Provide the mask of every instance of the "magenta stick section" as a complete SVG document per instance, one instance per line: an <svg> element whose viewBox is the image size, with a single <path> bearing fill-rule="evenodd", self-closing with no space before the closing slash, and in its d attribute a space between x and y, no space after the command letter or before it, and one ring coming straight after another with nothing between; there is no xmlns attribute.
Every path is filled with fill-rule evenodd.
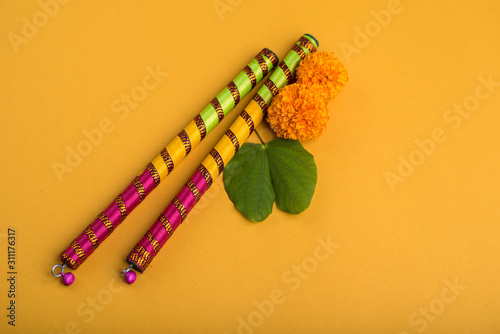
<svg viewBox="0 0 500 334"><path fill-rule="evenodd" d="M159 220L155 220L157 221L153 224L149 230L151 233L155 238L157 240L160 247L163 246L168 239L169 238L164 226L163 226Z"/></svg>
<svg viewBox="0 0 500 334"><path fill-rule="evenodd" d="M127 212L130 212L138 206L140 202L140 198L134 185L135 184L130 184L121 195L127 209Z"/></svg>
<svg viewBox="0 0 500 334"><path fill-rule="evenodd" d="M69 246L66 250L66 254L73 260L79 263L81 262L78 256L74 250L70 247Z"/></svg>
<svg viewBox="0 0 500 334"><path fill-rule="evenodd" d="M163 213L168 220L171 226L173 231L181 224L181 216L177 209L173 203L170 203L167 207L165 211Z"/></svg>
<svg viewBox="0 0 500 334"><path fill-rule="evenodd" d="M208 190L208 186L205 179L199 171L196 171L191 178L192 183L193 182L200 192L200 195L202 195Z"/></svg>
<svg viewBox="0 0 500 334"><path fill-rule="evenodd" d="M196 199L189 188L186 186L184 186L177 196L177 197L182 204L183 204L185 209L188 214L196 204Z"/></svg>
<svg viewBox="0 0 500 334"><path fill-rule="evenodd" d="M145 169L139 176L139 179L143 185L145 192L146 197L155 187L154 181L151 175L147 169Z"/></svg>
<svg viewBox="0 0 500 334"><path fill-rule="evenodd" d="M153 256L155 256L155 252L153 247L147 238L144 235L139 242L139 245L143 246L145 250Z"/></svg>
<svg viewBox="0 0 500 334"><path fill-rule="evenodd" d="M99 242L100 243L106 239L108 235L108 231L104 224L102 223L100 219L97 219L92 223L91 227Z"/></svg>
<svg viewBox="0 0 500 334"><path fill-rule="evenodd" d="M121 213L116 203L112 202L103 212L109 219L115 228L121 223Z"/></svg>
<svg viewBox="0 0 500 334"><path fill-rule="evenodd" d="M92 244L90 240L86 234L81 234L76 240L87 256L88 256L93 252L93 248Z"/></svg>

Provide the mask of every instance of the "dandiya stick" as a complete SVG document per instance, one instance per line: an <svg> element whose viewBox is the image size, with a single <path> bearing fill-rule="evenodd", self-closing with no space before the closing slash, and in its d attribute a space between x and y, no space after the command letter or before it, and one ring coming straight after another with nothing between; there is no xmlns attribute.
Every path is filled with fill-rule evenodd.
<svg viewBox="0 0 500 334"><path fill-rule="evenodd" d="M293 82L295 69L301 60L309 53L316 51L318 44L317 40L309 34L305 34L299 40L246 107L209 154L197 168L196 172L188 180L177 195L173 199L147 232L135 246L128 256L127 261L130 266L122 272L127 283L133 283L137 277L133 269L143 273L173 233L186 218L189 213L205 192L210 188L214 179L221 174L228 163L264 117L273 97L277 95L279 89Z"/></svg>
<svg viewBox="0 0 500 334"><path fill-rule="evenodd" d="M77 269L98 247L126 218L145 198L153 189L157 187L208 133L238 104L241 99L255 87L257 83L267 75L270 70L278 64L278 59L273 52L265 48L200 112L160 153L155 159L151 161L123 192L119 194L111 204L102 212L97 217L59 256L64 265L55 265L52 269L52 274L57 277L63 277L63 284L70 285L74 280L74 276L70 273L65 274L63 269L67 266L72 269ZM61 270L56 273L57 269Z"/></svg>

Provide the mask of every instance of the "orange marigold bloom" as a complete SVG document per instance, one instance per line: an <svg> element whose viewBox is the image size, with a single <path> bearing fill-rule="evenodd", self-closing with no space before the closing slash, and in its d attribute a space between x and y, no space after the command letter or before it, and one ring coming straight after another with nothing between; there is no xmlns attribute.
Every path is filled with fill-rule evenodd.
<svg viewBox="0 0 500 334"><path fill-rule="evenodd" d="M336 58L332 52L314 52L309 54L301 61L296 70L298 84L306 86L311 89L314 89L326 98L333 98L340 92L348 80L348 75L346 70L340 61Z"/></svg>
<svg viewBox="0 0 500 334"><path fill-rule="evenodd" d="M267 121L272 129L278 137L302 141L318 137L322 134L326 126L329 116L328 117L327 101L322 95L315 90L307 89L306 87L296 84L292 84L282 88L276 97L274 97L268 111Z"/></svg>

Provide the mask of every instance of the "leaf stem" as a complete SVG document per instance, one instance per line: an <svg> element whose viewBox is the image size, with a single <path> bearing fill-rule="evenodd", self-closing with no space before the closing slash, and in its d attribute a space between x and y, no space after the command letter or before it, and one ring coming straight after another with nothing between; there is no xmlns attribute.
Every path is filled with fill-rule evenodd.
<svg viewBox="0 0 500 334"><path fill-rule="evenodd" d="M263 145L265 146L266 144L261 137L256 129L254 129L255 134L257 135L259 139L262 144Z"/></svg>

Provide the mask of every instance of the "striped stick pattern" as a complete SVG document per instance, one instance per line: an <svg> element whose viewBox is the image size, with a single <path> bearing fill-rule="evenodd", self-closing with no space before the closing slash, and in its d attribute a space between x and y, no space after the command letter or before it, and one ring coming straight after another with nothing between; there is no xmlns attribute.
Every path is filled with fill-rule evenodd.
<svg viewBox="0 0 500 334"><path fill-rule="evenodd" d="M97 248L125 219L163 179L172 172L172 171L211 130L238 104L241 99L255 87L258 82L266 76L269 71L278 64L278 59L273 52L265 48L200 112L160 153L132 182L123 192L119 194L111 204L75 239L71 243L60 255L62 262L72 269L77 269Z"/></svg>
<svg viewBox="0 0 500 334"><path fill-rule="evenodd" d="M127 258L127 262L135 269L142 273L148 266L177 228L186 218L188 214L212 184L214 179L220 175L226 165L262 120L273 97L277 94L279 89L292 82L295 69L299 63L308 53L316 51L318 43L314 37L307 35L303 35L250 102L212 150L199 166L195 172L165 209L147 232L135 246Z"/></svg>

